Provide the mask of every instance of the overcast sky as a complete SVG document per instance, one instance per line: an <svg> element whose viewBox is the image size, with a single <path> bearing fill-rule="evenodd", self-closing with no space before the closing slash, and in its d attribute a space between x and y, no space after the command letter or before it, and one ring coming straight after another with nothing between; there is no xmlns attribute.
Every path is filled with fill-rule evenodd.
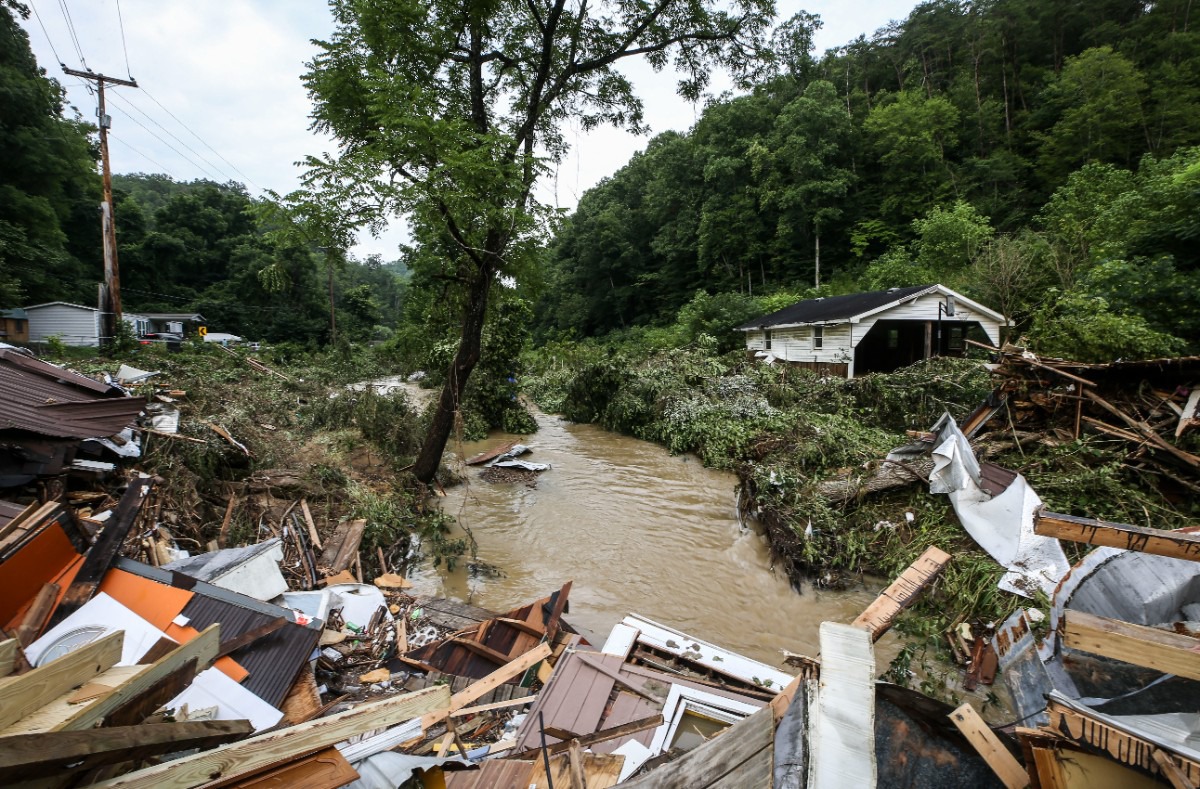
<svg viewBox="0 0 1200 789"><path fill-rule="evenodd" d="M114 173L165 173L179 181L200 178L241 181L254 196L269 188L284 194L298 187L299 159L333 149L332 143L308 130L311 105L299 78L315 51L310 39L328 37L332 21L324 0L62 0L24 0L38 12L25 23L37 61L68 88L68 101L90 120L95 118L96 100L77 78L64 75L58 62L79 70L82 56L91 70L123 79L132 74L141 88L110 88L106 92L112 122L110 151ZM651 138L608 128L585 133L569 126L565 131L573 153L541 187L540 197L567 209L573 208L583 192L621 167ZM894 19L903 19L916 4L913 0L779 0L780 22L802 8L821 17L825 25L816 38L819 53L875 31ZM696 122L701 110L673 94L677 77L667 71L657 74L643 63L626 67L646 105L645 117L654 134L669 130L686 131ZM360 238L357 255L376 253L393 260L404 237L403 222L396 222L381 238ZM67 22L68 13L76 35L72 37ZM717 91L726 84L713 79Z"/></svg>

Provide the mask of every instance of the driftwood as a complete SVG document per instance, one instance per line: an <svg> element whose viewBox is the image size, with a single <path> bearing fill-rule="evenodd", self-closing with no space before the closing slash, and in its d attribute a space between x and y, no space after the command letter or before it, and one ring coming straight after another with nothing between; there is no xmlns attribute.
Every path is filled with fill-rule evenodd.
<svg viewBox="0 0 1200 789"><path fill-rule="evenodd" d="M932 458L923 458L910 462L882 461L867 477L851 476L828 480L819 483L816 490L817 494L831 503L842 503L869 495L918 483L928 484L928 476L934 466Z"/></svg>

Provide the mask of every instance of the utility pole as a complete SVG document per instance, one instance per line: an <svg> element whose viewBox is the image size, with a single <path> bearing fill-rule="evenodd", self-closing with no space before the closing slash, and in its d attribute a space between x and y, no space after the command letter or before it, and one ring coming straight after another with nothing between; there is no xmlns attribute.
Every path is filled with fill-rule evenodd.
<svg viewBox="0 0 1200 789"><path fill-rule="evenodd" d="M122 317L119 274L113 206L110 159L108 147L107 131L112 119L106 114L105 93L105 83L137 88L137 83L134 79L124 80L93 72L74 70L63 65L64 73L96 83L98 94L98 122L102 163L103 201L101 205L105 283L102 308L104 316L104 332L110 343L115 339Z"/></svg>

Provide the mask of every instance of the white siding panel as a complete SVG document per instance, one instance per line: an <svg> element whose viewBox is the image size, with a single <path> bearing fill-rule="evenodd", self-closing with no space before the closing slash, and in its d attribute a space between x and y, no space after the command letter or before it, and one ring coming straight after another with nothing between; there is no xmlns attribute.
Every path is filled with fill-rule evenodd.
<svg viewBox="0 0 1200 789"><path fill-rule="evenodd" d="M46 342L51 336L58 336L65 345L96 347L99 343L99 311L66 304L51 304L27 310L29 324L30 342Z"/></svg>
<svg viewBox="0 0 1200 789"><path fill-rule="evenodd" d="M859 324L855 332L856 345L867 332L861 328L878 320L904 320L937 321L939 315L938 304L944 304L944 297L936 293L931 293L872 316ZM960 301L956 306L956 313L953 318L943 317L944 320L963 321L978 321L992 342L999 345L999 323L991 318L966 306Z"/></svg>
<svg viewBox="0 0 1200 789"><path fill-rule="evenodd" d="M778 331L772 336L778 338L773 344L773 353L788 361L830 363L845 363L849 361L851 353L850 336L851 328L849 324L823 326L823 339L822 348L813 349L812 327L804 327Z"/></svg>

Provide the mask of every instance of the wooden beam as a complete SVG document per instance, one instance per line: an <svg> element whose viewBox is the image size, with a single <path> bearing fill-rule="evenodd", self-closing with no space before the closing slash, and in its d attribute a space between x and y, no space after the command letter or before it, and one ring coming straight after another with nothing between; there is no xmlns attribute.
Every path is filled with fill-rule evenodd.
<svg viewBox="0 0 1200 789"><path fill-rule="evenodd" d="M506 665L510 661L510 657L475 640L464 636L461 636L450 639L450 642L457 644L487 659L500 666Z"/></svg>
<svg viewBox="0 0 1200 789"><path fill-rule="evenodd" d="M302 498L300 502L302 512L307 526L310 539L316 550L324 551L313 517L312 517L306 498Z"/></svg>
<svg viewBox="0 0 1200 789"><path fill-rule="evenodd" d="M1144 422L1138 421L1130 417L1092 391L1084 391L1085 396L1126 423L1128 427L1138 433L1156 447L1170 454L1194 468L1200 468L1200 457L1193 455L1178 448L1168 442L1160 436Z"/></svg>
<svg viewBox="0 0 1200 789"><path fill-rule="evenodd" d="M16 638L22 647L26 647L37 639L53 610L60 588L56 583L46 583L34 598L15 633Z"/></svg>
<svg viewBox="0 0 1200 789"><path fill-rule="evenodd" d="M227 540L232 518L238 499L237 494L231 494L227 506L218 535L218 547L222 549L227 548Z"/></svg>
<svg viewBox="0 0 1200 789"><path fill-rule="evenodd" d="M476 706L462 708L451 713L451 717L463 717L481 713L492 710L524 705L536 701L538 695L534 694Z"/></svg>
<svg viewBox="0 0 1200 789"><path fill-rule="evenodd" d="M540 638L544 636L545 632L528 622L508 617L498 617L493 621L505 624L527 634Z"/></svg>
<svg viewBox="0 0 1200 789"><path fill-rule="evenodd" d="M193 659L140 692L126 695L122 705L104 718L101 725L113 727L139 725L165 704L179 695L190 686L197 674L199 661Z"/></svg>
<svg viewBox="0 0 1200 789"><path fill-rule="evenodd" d="M580 743L578 739L571 739L568 745L568 754L570 777L571 785L572 789L587 789L586 781L584 773L582 750Z"/></svg>
<svg viewBox="0 0 1200 789"><path fill-rule="evenodd" d="M1088 544L1120 548L1193 561L1200 561L1200 534L1150 528L1098 520L1039 510L1034 515L1034 530L1036 534Z"/></svg>
<svg viewBox="0 0 1200 789"><path fill-rule="evenodd" d="M218 650L218 657L224 657L239 649L260 639L270 635L288 624L288 620L281 616L273 619L240 635L221 643Z"/></svg>
<svg viewBox="0 0 1200 789"><path fill-rule="evenodd" d="M549 644L542 643L533 649L508 663L486 677L468 686L463 690L453 695L448 706L428 713L422 717L422 729L426 730L449 717L453 713L471 703L510 679L520 675L537 663L543 660L552 653Z"/></svg>
<svg viewBox="0 0 1200 789"><path fill-rule="evenodd" d="M965 703L949 715L954 724L1008 789L1023 789L1030 785L1029 774L1016 758L1011 754L988 725L983 720L969 703Z"/></svg>
<svg viewBox="0 0 1200 789"><path fill-rule="evenodd" d="M90 728L100 721L112 715L117 715L129 705L135 703L163 680L194 663L198 671L210 666L215 659L219 641L219 624L214 623L192 639L149 666L139 667L139 671L117 685L111 693L86 704L68 706L65 712L65 718L53 724L53 730L81 730Z"/></svg>
<svg viewBox="0 0 1200 789"><path fill-rule="evenodd" d="M579 745L584 748L595 744L637 733L660 726L664 723L662 714L658 714L586 735L578 738ZM539 747L530 749L504 758L518 760L534 758L543 750ZM549 755L561 753L567 750L570 743L565 741L546 746L546 750Z"/></svg>
<svg viewBox="0 0 1200 789"><path fill-rule="evenodd" d="M420 691L362 704L339 714L276 731L262 734L243 741L134 772L106 782L98 786L155 789L180 789L223 780L239 775L250 775L275 765L288 762L335 744L349 737L374 729L388 727L448 704L450 699L447 686L434 686Z"/></svg>
<svg viewBox="0 0 1200 789"><path fill-rule="evenodd" d="M567 603L569 594L574 581L568 580L560 590L556 598L554 607L551 612L549 617L545 620L545 637L548 642L553 643L560 625L561 617L565 610Z"/></svg>
<svg viewBox="0 0 1200 789"><path fill-rule="evenodd" d="M872 641L877 641L892 625L897 616L919 598L922 593L942 571L951 558L951 555L934 546L930 546L850 624L869 630L872 635Z"/></svg>
<svg viewBox="0 0 1200 789"><path fill-rule="evenodd" d="M92 598L99 584L116 558L125 539L133 525L144 501L154 484L153 477L138 477L131 481L111 517L106 523L98 538L89 550L80 568L47 625L52 628L80 608Z"/></svg>
<svg viewBox="0 0 1200 789"><path fill-rule="evenodd" d="M6 728L115 665L121 658L124 635L123 631L116 631L25 674L0 680L0 729Z"/></svg>
<svg viewBox="0 0 1200 789"><path fill-rule="evenodd" d="M1153 774L1160 768L1153 754L1159 749L1155 744L1082 714L1051 698L1047 707L1049 722L1046 728L1072 742L1109 757L1119 763ZM1200 785L1200 763L1173 753L1172 759L1188 781L1195 785Z"/></svg>
<svg viewBox="0 0 1200 789"><path fill-rule="evenodd" d="M12 673L15 669L17 661L17 656L20 648L16 639L12 638L0 640L0 678L5 677Z"/></svg>
<svg viewBox="0 0 1200 789"><path fill-rule="evenodd" d="M197 748L206 749L240 739L253 732L253 726L246 720L166 723L93 729L81 731L23 734L4 738L0 750L0 772L8 782L78 772L109 764L141 760L145 757Z"/></svg>
<svg viewBox="0 0 1200 789"><path fill-rule="evenodd" d="M1132 664L1195 680L1200 680L1200 641L1194 638L1159 629L1129 623L1068 609L1065 613L1064 644L1068 647Z"/></svg>
<svg viewBox="0 0 1200 789"><path fill-rule="evenodd" d="M1157 748L1151 755L1163 776L1169 781L1174 789L1196 789L1196 787L1188 778L1166 751Z"/></svg>

